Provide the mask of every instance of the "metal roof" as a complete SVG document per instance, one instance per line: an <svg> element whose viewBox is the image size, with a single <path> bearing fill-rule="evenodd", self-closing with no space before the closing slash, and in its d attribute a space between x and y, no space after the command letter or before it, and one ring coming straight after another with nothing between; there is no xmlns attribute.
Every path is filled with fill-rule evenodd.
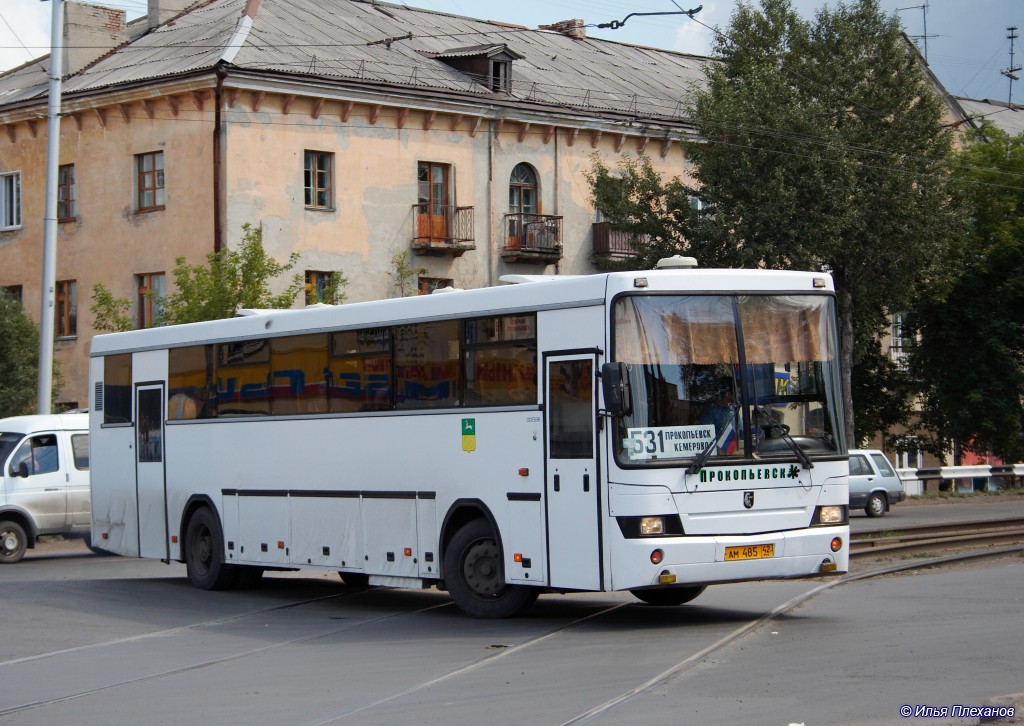
<svg viewBox="0 0 1024 726"><path fill-rule="evenodd" d="M1010 105L1006 102L991 100L992 99L978 100L956 97L956 99L969 117L979 125L986 121L1011 136L1016 136L1024 133L1024 107L1016 104Z"/></svg>
<svg viewBox="0 0 1024 726"><path fill-rule="evenodd" d="M679 119L691 85L703 83L708 58L590 38L574 39L559 32L531 29L387 3L362 0L260 0L250 23L242 21L247 0L210 0L195 9L132 40L63 82L64 95L85 94L211 70L230 58L229 68L306 78L337 85L386 84L442 94L476 95L490 103L526 103L638 116ZM436 56L459 54L469 48L493 48L499 44L522 57L513 61L511 94L492 92L476 79L447 65ZM0 76L0 106L43 98L47 92L45 75L35 63Z"/></svg>

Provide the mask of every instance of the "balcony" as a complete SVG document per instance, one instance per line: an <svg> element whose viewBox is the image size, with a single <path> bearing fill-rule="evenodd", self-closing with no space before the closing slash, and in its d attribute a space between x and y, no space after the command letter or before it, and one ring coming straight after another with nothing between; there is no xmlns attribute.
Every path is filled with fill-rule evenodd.
<svg viewBox="0 0 1024 726"><path fill-rule="evenodd" d="M507 262L517 262L549 264L559 261L562 256L562 217L527 213L505 214L505 227L507 234L506 244L501 251L502 258Z"/></svg>
<svg viewBox="0 0 1024 726"><path fill-rule="evenodd" d="M458 257L468 250L474 250L474 207L441 206L434 204L418 204L413 206L416 227L415 236L412 242L412 249L419 254Z"/></svg>
<svg viewBox="0 0 1024 726"><path fill-rule="evenodd" d="M597 222L592 225L593 249L591 260L595 266L601 269L621 269L638 254L631 242L634 237L630 232L612 229L609 222ZM646 234L635 238L639 243L646 243L649 239Z"/></svg>

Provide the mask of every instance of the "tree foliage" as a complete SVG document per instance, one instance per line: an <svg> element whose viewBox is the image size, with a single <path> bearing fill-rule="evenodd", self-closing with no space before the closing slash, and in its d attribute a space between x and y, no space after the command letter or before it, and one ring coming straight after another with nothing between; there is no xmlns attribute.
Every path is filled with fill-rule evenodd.
<svg viewBox="0 0 1024 726"><path fill-rule="evenodd" d="M300 274L295 274L286 290L275 295L270 288L271 281L292 270L298 259L298 253L292 253L287 263L279 263L265 252L262 239L262 226L253 226L247 223L243 227L243 238L237 247L208 254L206 265L190 264L183 257L177 258L173 274L176 292L164 299L156 320L158 324L176 324L230 318L240 309L250 308L261 309L289 308L305 286Z"/></svg>
<svg viewBox="0 0 1024 726"><path fill-rule="evenodd" d="M102 283L97 283L92 286L92 304L89 308L94 317L93 326L96 331L103 332L121 332L130 330L134 327L131 315L131 301L126 298L118 298Z"/></svg>
<svg viewBox="0 0 1024 726"><path fill-rule="evenodd" d="M1024 186L1024 137L1008 138L1004 133L988 128L986 142L973 145L960 153L958 169L971 210L971 228L958 269L962 272L946 296L922 299L909 320L917 335L909 358L923 390L922 429L932 435L933 450L947 450L955 443L978 454L992 452L1006 461L1024 461L1022 434L1022 403L1024 399Z"/></svg>
<svg viewBox="0 0 1024 726"><path fill-rule="evenodd" d="M694 90L688 110L700 140L684 143L694 167L692 187L676 179L656 185L646 161L623 163L618 191L606 170L596 164L591 187L597 206L615 226L651 235L648 243L636 243L644 260L681 252L697 257L702 265L828 270L834 277L839 303L848 439L862 441L879 427L901 422L910 412L898 394L905 381L876 379L864 373L895 374L893 366L878 366L874 347L890 313L907 309L925 286L940 282L951 245L964 226L947 166L952 154L951 132L941 124L942 104L924 77L917 57L904 38L898 20L881 12L877 0L866 0L820 9L812 22L800 19L788 0L761 0L759 9L741 3L715 45L705 88ZM854 407L871 412L854 428ZM859 371L858 401L853 398L854 370Z"/></svg>
<svg viewBox="0 0 1024 726"><path fill-rule="evenodd" d="M0 292L0 418L33 413L36 402L36 389L38 378L39 333L35 324L23 311L19 302Z"/></svg>

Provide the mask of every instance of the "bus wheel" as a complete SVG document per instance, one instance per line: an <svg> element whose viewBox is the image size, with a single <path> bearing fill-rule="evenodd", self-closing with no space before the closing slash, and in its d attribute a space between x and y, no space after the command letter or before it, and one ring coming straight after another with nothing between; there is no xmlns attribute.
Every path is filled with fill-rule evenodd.
<svg viewBox="0 0 1024 726"><path fill-rule="evenodd" d="M185 542L187 573L190 580L197 587L208 590L217 590L231 588L237 580L238 569L223 562L223 537L218 519L208 507L199 508L192 516L187 527Z"/></svg>
<svg viewBox="0 0 1024 726"><path fill-rule="evenodd" d="M0 522L0 563L8 564L20 561L24 556L27 545L27 537L24 529L16 522L6 520Z"/></svg>
<svg viewBox="0 0 1024 726"><path fill-rule="evenodd" d="M539 588L507 585L502 576L502 554L491 528L485 520L479 519L470 522L457 531L448 546L444 558L444 581L456 605L469 615L480 618L504 618L520 614L535 601L539 593Z"/></svg>
<svg viewBox="0 0 1024 726"><path fill-rule="evenodd" d="M688 587L675 587L664 589L644 589L630 590L633 595L647 604L657 606L677 606L690 602L704 592L707 586L692 586Z"/></svg>

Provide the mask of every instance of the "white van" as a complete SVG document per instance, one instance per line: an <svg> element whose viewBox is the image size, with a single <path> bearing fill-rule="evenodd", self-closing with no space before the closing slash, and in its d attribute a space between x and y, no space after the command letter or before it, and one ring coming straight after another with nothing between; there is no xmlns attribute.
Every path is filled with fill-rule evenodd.
<svg viewBox="0 0 1024 726"><path fill-rule="evenodd" d="M19 562L28 548L34 548L38 536L53 534L88 534L90 530L90 493L88 427L88 415L84 413L25 416L0 419L0 462L3 488L0 492L0 564Z"/></svg>

